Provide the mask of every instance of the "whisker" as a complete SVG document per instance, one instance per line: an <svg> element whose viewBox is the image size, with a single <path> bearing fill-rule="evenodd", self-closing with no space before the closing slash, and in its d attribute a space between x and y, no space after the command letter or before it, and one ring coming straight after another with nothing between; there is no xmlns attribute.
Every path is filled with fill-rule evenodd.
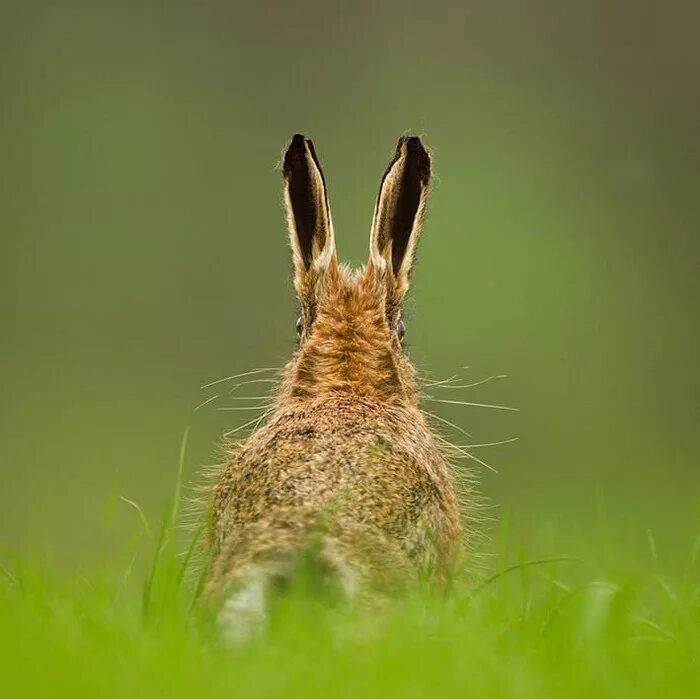
<svg viewBox="0 0 700 699"><path fill-rule="evenodd" d="M252 379L247 381L239 382L234 384L234 388L236 388L252 384L271 383L276 384L280 382L276 379L262 378L258 378L256 379Z"/></svg>
<svg viewBox="0 0 700 699"><path fill-rule="evenodd" d="M520 437L515 437L497 441L477 444L455 445L462 449L468 450L469 449L496 446L508 444L518 441Z"/></svg>
<svg viewBox="0 0 700 699"><path fill-rule="evenodd" d="M441 386L459 380L460 376L454 375L446 379L440 380L432 380L430 381L426 380L423 384L424 387L428 388L437 386Z"/></svg>
<svg viewBox="0 0 700 699"><path fill-rule="evenodd" d="M200 387L202 390L221 383L243 377L262 373L270 371L278 371L280 367L268 367L264 368L260 368L218 379L205 384Z"/></svg>
<svg viewBox="0 0 700 699"><path fill-rule="evenodd" d="M258 405L256 406L238 406L230 407L232 406L220 407L217 408L218 411L241 411L260 410L264 410L269 409L273 406L269 405Z"/></svg>
<svg viewBox="0 0 700 699"><path fill-rule="evenodd" d="M269 383L270 384L278 384L279 382L274 379L264 379L256 379L235 384L229 391L229 393L232 393L241 387L253 384Z"/></svg>
<svg viewBox="0 0 700 699"><path fill-rule="evenodd" d="M449 458L454 458L458 459L465 458L471 459L477 462L494 473L498 474L498 470L469 452L459 445L453 443L438 434L438 439L447 447L457 452L461 456L455 456L453 455Z"/></svg>
<svg viewBox="0 0 700 699"><path fill-rule="evenodd" d="M469 452L464 452L464 455L468 458L472 459L492 472L498 474L498 470Z"/></svg>
<svg viewBox="0 0 700 699"><path fill-rule="evenodd" d="M469 452L454 444L448 443L451 447L455 449L461 456L453 457L454 458L463 458L472 459L492 472L498 475L498 470L486 462Z"/></svg>
<svg viewBox="0 0 700 699"><path fill-rule="evenodd" d="M255 423L253 427L253 431L258 429L259 426L262 421L273 412L273 410L269 410L262 414Z"/></svg>
<svg viewBox="0 0 700 699"><path fill-rule="evenodd" d="M452 389L467 389L481 385L485 384L491 381L503 378L507 378L507 375L503 374L499 375L493 375L478 381L468 384L457 385L451 384L442 386L443 388Z"/></svg>
<svg viewBox="0 0 700 699"><path fill-rule="evenodd" d="M427 415L457 430L461 433L473 439L473 435L457 425L442 417L434 413L428 411L424 411Z"/></svg>
<svg viewBox="0 0 700 699"><path fill-rule="evenodd" d="M495 409L519 412L521 409L508 406L478 403L444 399L440 399L429 396L424 396L425 399L435 402L449 404L473 407L477 407Z"/></svg>
<svg viewBox="0 0 700 699"><path fill-rule="evenodd" d="M212 396L201 403L195 407L193 412L195 412L202 408L213 401L219 398L219 394Z"/></svg>
<svg viewBox="0 0 700 699"><path fill-rule="evenodd" d="M268 396L230 396L230 400L246 401L261 400L269 400L271 396L267 395Z"/></svg>
<svg viewBox="0 0 700 699"><path fill-rule="evenodd" d="M268 416L274 411L268 410L260 416L257 416L249 421L238 427L228 431L224 432L224 437L228 437L250 426L260 422L264 418Z"/></svg>

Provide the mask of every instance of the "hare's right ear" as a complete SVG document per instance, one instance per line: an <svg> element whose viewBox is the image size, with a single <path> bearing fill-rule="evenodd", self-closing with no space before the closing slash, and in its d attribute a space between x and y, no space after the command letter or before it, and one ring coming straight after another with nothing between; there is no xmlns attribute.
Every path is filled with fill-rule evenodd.
<svg viewBox="0 0 700 699"><path fill-rule="evenodd" d="M387 273L392 281L393 302L399 305L409 287L409 278L425 210L431 173L431 157L417 136L399 138L394 157L387 168L382 179L374 213L370 243L370 260L374 267Z"/></svg>
<svg viewBox="0 0 700 699"><path fill-rule="evenodd" d="M283 157L282 168L287 215L295 272L295 285L300 295L304 295L311 281L316 279L335 259L335 244L330 210L328 202L324 178L311 140L298 134L293 137Z"/></svg>

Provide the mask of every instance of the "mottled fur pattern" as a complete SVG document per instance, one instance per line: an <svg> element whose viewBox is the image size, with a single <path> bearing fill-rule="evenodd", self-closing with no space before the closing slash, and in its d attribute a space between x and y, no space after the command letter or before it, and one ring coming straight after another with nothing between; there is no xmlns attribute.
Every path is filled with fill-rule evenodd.
<svg viewBox="0 0 700 699"><path fill-rule="evenodd" d="M338 583L350 598L401 587L427 569L435 581L443 584L463 555L464 537L454 483L442 449L420 409L415 370L401 347L400 314L424 212L430 171L430 158L418 138L402 138L383 178L375 210L368 265L355 272L337 264L332 223L323 176L310 140L296 135L286 153L282 164L296 284L301 309L299 350L286 366L270 418L243 443L232 447L214 487L210 541L212 555L204 592L210 601L221 606L219 618L231 637L240 637L264 612L264 597L274 586L294 575L302 550L313 544L322 563L337 575Z"/></svg>

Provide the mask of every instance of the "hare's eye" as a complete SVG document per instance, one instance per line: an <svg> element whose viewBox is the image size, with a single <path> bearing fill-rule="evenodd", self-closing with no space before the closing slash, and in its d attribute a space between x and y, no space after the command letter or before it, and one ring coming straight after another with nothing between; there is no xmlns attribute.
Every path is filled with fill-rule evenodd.
<svg viewBox="0 0 700 699"><path fill-rule="evenodd" d="M405 334L405 325L403 321L404 320L399 319L396 325L396 331L399 341L403 341Z"/></svg>
<svg viewBox="0 0 700 699"><path fill-rule="evenodd" d="M304 328L304 324L302 316L299 316L296 322L296 331L298 336L301 336L302 333Z"/></svg>

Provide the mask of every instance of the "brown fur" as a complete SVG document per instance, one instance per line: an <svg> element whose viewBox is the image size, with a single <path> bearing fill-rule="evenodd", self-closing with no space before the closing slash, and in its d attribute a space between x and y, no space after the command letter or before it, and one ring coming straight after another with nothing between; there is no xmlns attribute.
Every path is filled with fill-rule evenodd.
<svg viewBox="0 0 700 699"><path fill-rule="evenodd" d="M292 576L301 550L314 539L320 557L350 595L415 580L420 570L429 570L437 581L444 581L462 554L462 531L458 504L448 463L421 410L414 369L401 346L396 327L423 214L431 162L418 139L400 139L396 154L383 179L375 212L370 260L364 269L353 272L337 264L331 218L323 177L310 141L295 136L283 162L296 282L304 323L297 352L286 367L270 418L242 444L232 447L213 491L212 558L204 591L212 599L222 599L252 578L274 581Z"/></svg>

